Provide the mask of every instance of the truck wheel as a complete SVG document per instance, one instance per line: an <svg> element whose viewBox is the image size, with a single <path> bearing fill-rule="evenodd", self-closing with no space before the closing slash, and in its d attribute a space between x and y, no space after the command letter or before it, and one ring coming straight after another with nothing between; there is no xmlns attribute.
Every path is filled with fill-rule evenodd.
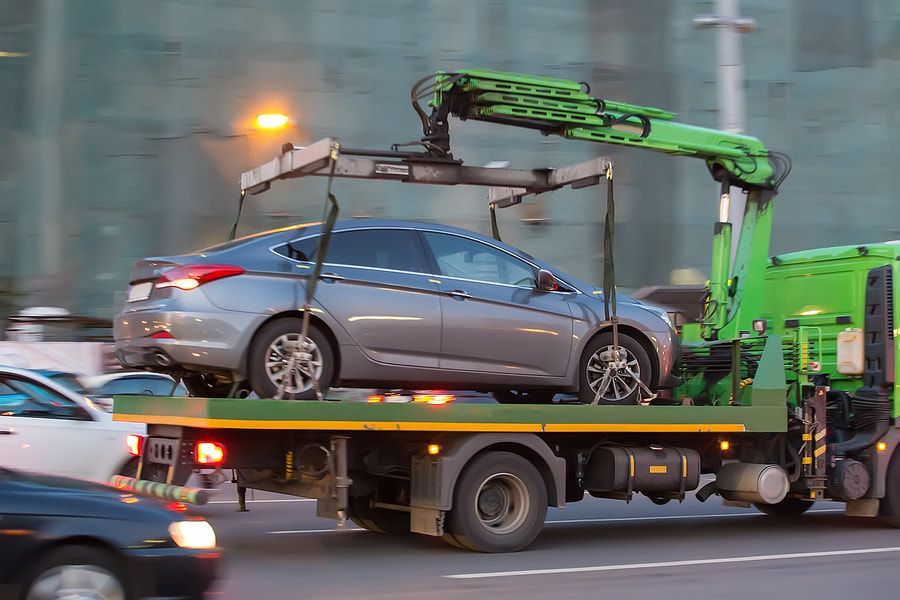
<svg viewBox="0 0 900 600"><path fill-rule="evenodd" d="M449 514L448 531L449 543L480 552L512 552L524 549L537 537L545 520L548 503L546 486L538 470L526 459L510 452L492 451L476 457L465 469L456 484L453 507Z"/></svg>
<svg viewBox="0 0 900 600"><path fill-rule="evenodd" d="M362 528L372 532L390 535L399 535L410 534L410 513L370 507L370 496L358 497L350 496L348 515L352 522Z"/></svg>
<svg viewBox="0 0 900 600"><path fill-rule="evenodd" d="M63 546L53 550L38 560L27 572L22 582L24 600L40 600L46 598L95 598L99 600L125 600L133 597L129 590L121 566L112 554L90 546Z"/></svg>
<svg viewBox="0 0 900 600"><path fill-rule="evenodd" d="M623 334L619 334L620 361L614 361L613 350L613 337L611 332L605 331L595 336L587 345L581 359L579 369L579 398L583 404L593 404L599 395L599 404L626 405L633 405L638 403L641 397L641 383L650 388L652 373L650 359L642 345L633 338Z"/></svg>
<svg viewBox="0 0 900 600"><path fill-rule="evenodd" d="M880 515L889 526L900 528L900 450L894 452L893 456L888 467L885 483L885 495L880 502Z"/></svg>
<svg viewBox="0 0 900 600"><path fill-rule="evenodd" d="M762 513L772 516L781 517L788 517L801 515L811 508L814 503L813 501L789 497L778 503L774 504L754 503L753 506Z"/></svg>
<svg viewBox="0 0 900 600"><path fill-rule="evenodd" d="M248 352L248 374L251 387L260 398L271 398L276 395L280 382L285 375L291 349L299 342L302 318L281 318L270 322L261 327L254 337ZM326 336L315 325L310 325L307 344L305 349L311 356L312 367L318 379L319 387L323 394L327 392L334 375L334 352ZM294 399L315 399L315 391L310 373L296 371L286 390L286 397Z"/></svg>

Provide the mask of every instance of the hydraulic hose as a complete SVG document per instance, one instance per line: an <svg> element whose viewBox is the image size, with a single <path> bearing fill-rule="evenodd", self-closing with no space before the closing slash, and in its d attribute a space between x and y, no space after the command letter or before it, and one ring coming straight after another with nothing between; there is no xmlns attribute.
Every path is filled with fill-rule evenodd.
<svg viewBox="0 0 900 600"><path fill-rule="evenodd" d="M852 455L868 448L876 444L888 431L890 427L890 419L886 417L877 421L869 432L863 431L858 432L849 439L845 441L832 444L829 449L836 455L841 456Z"/></svg>

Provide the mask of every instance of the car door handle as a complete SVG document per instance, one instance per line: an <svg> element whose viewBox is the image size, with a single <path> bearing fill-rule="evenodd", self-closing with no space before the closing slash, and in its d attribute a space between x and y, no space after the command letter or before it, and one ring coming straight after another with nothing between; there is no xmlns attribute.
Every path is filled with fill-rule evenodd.
<svg viewBox="0 0 900 600"><path fill-rule="evenodd" d="M320 273L319 278L323 280L338 281L343 281L347 279L342 276L338 275L334 273Z"/></svg>
<svg viewBox="0 0 900 600"><path fill-rule="evenodd" d="M468 293L463 290L459 289L453 289L455 290L450 290L443 292L454 298L463 299L468 299L473 297Z"/></svg>
<svg viewBox="0 0 900 600"><path fill-rule="evenodd" d="M12 435L16 434L16 432L13 428L9 427L0 427L0 435Z"/></svg>

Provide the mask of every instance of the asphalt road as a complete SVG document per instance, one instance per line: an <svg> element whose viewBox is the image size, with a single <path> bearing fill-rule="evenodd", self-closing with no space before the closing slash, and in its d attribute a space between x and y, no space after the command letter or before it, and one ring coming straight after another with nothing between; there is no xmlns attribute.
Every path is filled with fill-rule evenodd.
<svg viewBox="0 0 900 600"><path fill-rule="evenodd" d="M486 555L457 550L436 539L418 535L391 537L359 530L351 523L339 531L333 521L315 518L315 502L272 495L255 494L248 513L236 513L227 488L211 503L195 511L210 518L226 551L223 578L214 588L210 597L231 599L360 598L554 598L708 599L713 598L777 600L792 597L811 597L819 599L900 598L900 531L886 528L876 520L844 518L840 504L821 503L805 516L786 522L745 509L724 508L715 498L702 505L694 499L658 507L641 497L633 503L587 498L562 510L551 509L543 533L529 550L514 554Z"/></svg>

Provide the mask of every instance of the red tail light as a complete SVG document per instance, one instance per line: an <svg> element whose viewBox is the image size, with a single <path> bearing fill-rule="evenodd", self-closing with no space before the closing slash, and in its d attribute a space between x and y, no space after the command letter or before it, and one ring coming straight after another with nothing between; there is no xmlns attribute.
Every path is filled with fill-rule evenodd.
<svg viewBox="0 0 900 600"><path fill-rule="evenodd" d="M217 465L223 463L225 456L225 448L223 444L216 442L205 442L201 441L196 443L195 450L195 459L198 464Z"/></svg>
<svg viewBox="0 0 900 600"><path fill-rule="evenodd" d="M148 337L156 339L174 339L174 336L169 331L163 330L155 332Z"/></svg>
<svg viewBox="0 0 900 600"><path fill-rule="evenodd" d="M242 274L246 271L239 266L215 264L197 264L195 265L184 265L173 269L167 272L155 282L155 287L159 289L173 287L183 290L190 290L215 280Z"/></svg>
<svg viewBox="0 0 900 600"><path fill-rule="evenodd" d="M141 454L144 441L144 437L140 435L134 434L130 434L126 436L126 444L129 454L133 456L140 456Z"/></svg>

